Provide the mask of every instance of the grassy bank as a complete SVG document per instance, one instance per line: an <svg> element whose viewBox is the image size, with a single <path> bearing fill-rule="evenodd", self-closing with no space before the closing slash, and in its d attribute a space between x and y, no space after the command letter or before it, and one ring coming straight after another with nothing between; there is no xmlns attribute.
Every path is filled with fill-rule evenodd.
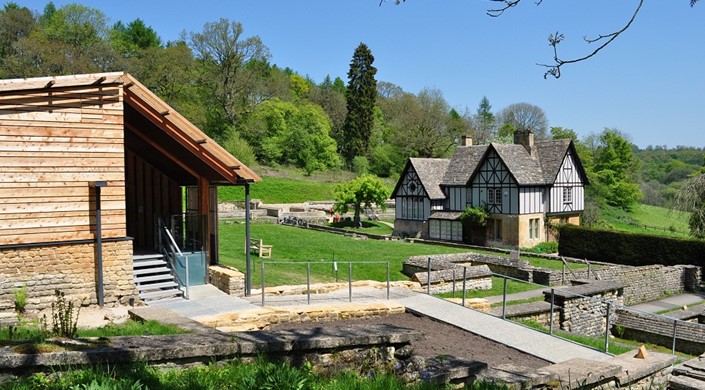
<svg viewBox="0 0 705 390"><path fill-rule="evenodd" d="M611 207L607 207L601 210L601 213L604 224L615 230L644 234L683 238L689 238L689 230L688 223L689 213L672 210L665 208L641 204L636 204L631 212L627 212L619 208Z"/></svg>

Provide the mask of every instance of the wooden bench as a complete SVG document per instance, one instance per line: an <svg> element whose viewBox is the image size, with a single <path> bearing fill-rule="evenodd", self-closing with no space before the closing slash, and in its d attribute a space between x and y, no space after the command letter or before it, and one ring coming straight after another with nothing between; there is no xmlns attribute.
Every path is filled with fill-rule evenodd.
<svg viewBox="0 0 705 390"><path fill-rule="evenodd" d="M251 254L253 250L260 258L271 258L272 249L272 245L264 245L262 239L251 238L249 241L249 249L251 252Z"/></svg>

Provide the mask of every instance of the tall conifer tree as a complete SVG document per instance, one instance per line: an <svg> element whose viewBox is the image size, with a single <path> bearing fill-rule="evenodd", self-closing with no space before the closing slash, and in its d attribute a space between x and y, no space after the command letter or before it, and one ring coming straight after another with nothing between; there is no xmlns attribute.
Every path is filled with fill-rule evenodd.
<svg viewBox="0 0 705 390"><path fill-rule="evenodd" d="M377 70L372 65L374 58L370 50L366 44L360 43L354 53L348 74L349 82L346 92L347 106L347 113L343 128L341 152L348 165L355 156L366 156L369 148L369 141L374 124L374 108L376 103L377 93L375 75Z"/></svg>

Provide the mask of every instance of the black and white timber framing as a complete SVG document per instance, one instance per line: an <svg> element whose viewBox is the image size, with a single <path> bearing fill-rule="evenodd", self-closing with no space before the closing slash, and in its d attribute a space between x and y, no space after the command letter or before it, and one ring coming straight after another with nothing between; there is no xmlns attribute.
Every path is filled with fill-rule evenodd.
<svg viewBox="0 0 705 390"><path fill-rule="evenodd" d="M498 144L459 146L451 159L432 159L410 158L392 194L396 204L395 233L413 235L426 238L455 241L463 241L463 235L460 215L467 207L478 206L486 208L491 213L493 233L486 236L491 240L498 240L507 245L522 245L536 241L550 239L545 224L555 221L576 223L584 207L584 188L588 181L572 140L551 140L534 142L532 132L516 132L514 144ZM545 234L536 234L540 229Z"/></svg>

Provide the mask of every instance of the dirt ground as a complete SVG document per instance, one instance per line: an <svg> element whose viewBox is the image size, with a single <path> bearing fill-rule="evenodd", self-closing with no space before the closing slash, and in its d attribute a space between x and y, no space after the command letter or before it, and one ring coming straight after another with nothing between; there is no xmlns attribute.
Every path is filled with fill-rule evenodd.
<svg viewBox="0 0 705 390"><path fill-rule="evenodd" d="M491 367L508 363L534 368L539 368L551 364L546 361L491 340L482 337L456 327L423 316L419 316L409 313L384 317L326 322L316 322L290 323L272 326L271 330L282 329L293 329L316 328L363 325L368 324L388 324L417 330L425 334L425 339L412 343L415 354L424 357L436 357L440 355L449 355L465 359L485 362Z"/></svg>

